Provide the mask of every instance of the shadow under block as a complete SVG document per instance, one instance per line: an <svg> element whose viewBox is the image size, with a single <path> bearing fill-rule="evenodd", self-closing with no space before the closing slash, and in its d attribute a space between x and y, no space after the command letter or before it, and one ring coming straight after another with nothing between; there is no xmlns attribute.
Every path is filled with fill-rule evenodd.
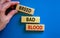
<svg viewBox="0 0 60 38"><path fill-rule="evenodd" d="M22 12L33 15L34 13L34 11L35 9L25 6L21 5L17 5L16 10L20 11L21 12Z"/></svg>
<svg viewBox="0 0 60 38"><path fill-rule="evenodd" d="M26 31L44 31L45 27L45 25L43 24L26 24Z"/></svg>
<svg viewBox="0 0 60 38"><path fill-rule="evenodd" d="M40 23L40 17L38 16L22 16L21 18L21 22L24 23Z"/></svg>

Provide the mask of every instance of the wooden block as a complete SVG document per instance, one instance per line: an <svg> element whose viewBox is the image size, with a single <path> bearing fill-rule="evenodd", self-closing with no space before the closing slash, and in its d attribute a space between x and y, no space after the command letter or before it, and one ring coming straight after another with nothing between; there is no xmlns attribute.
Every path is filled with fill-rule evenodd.
<svg viewBox="0 0 60 38"><path fill-rule="evenodd" d="M40 17L38 16L22 16L21 18L21 22L24 23L40 23Z"/></svg>
<svg viewBox="0 0 60 38"><path fill-rule="evenodd" d="M44 25L45 24L26 24L26 31L44 31L44 27L45 29Z"/></svg>
<svg viewBox="0 0 60 38"><path fill-rule="evenodd" d="M33 15L34 13L34 11L35 9L25 6L21 5L17 5L16 10L29 14Z"/></svg>

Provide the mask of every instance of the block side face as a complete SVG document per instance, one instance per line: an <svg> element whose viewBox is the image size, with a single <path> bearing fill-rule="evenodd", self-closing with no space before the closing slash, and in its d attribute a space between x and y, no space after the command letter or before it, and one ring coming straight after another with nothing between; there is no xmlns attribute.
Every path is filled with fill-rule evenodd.
<svg viewBox="0 0 60 38"><path fill-rule="evenodd" d="M19 3L16 7L17 12L19 9Z"/></svg>

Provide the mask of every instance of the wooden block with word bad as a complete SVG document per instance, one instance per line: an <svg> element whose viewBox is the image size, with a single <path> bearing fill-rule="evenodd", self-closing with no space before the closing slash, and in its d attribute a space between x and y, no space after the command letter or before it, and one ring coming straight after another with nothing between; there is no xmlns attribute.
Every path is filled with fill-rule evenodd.
<svg viewBox="0 0 60 38"><path fill-rule="evenodd" d="M44 31L45 28L44 24L26 24L26 31Z"/></svg>
<svg viewBox="0 0 60 38"><path fill-rule="evenodd" d="M25 6L21 5L17 5L16 10L29 14L33 15L34 13L34 11L35 9Z"/></svg>
<svg viewBox="0 0 60 38"><path fill-rule="evenodd" d="M40 23L40 17L38 16L22 16L21 18L21 22L24 23Z"/></svg>

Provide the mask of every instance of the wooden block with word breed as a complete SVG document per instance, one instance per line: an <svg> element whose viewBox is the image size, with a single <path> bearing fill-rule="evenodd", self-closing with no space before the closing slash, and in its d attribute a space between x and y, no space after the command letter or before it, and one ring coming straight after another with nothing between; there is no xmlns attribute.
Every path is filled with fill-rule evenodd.
<svg viewBox="0 0 60 38"><path fill-rule="evenodd" d="M34 11L35 9L25 6L21 5L18 4L16 8L16 10L29 14L33 15L34 13Z"/></svg>

